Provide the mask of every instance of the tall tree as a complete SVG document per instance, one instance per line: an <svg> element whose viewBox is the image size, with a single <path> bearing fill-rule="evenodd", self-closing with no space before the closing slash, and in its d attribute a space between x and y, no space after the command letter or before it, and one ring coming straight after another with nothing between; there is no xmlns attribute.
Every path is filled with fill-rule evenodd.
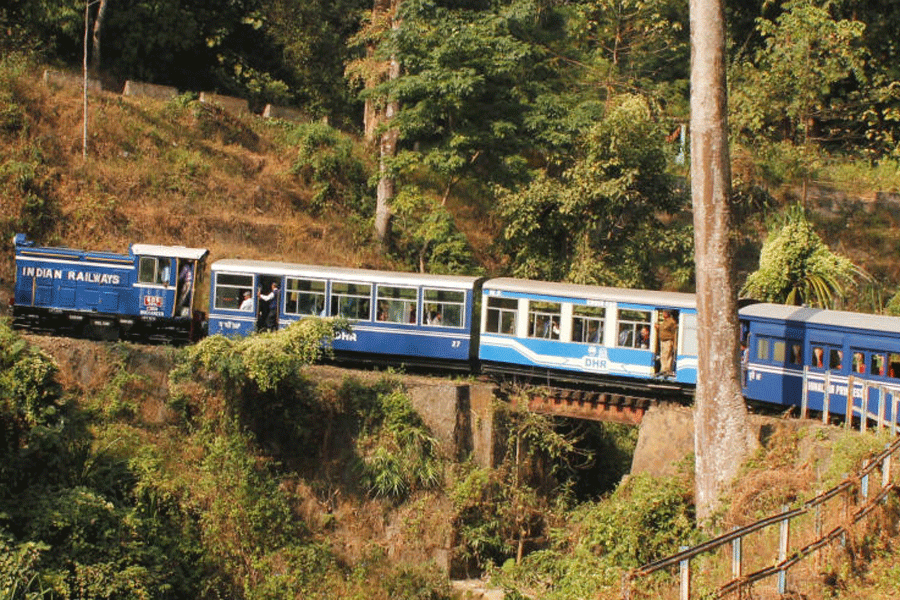
<svg viewBox="0 0 900 600"><path fill-rule="evenodd" d="M374 5L368 20L354 38L352 44L365 47L365 56L350 62L347 67L347 74L350 79L362 85L364 102L363 126L366 140L377 145L379 176L376 190L375 235L383 249L390 245L391 205L396 192L396 178L391 163L396 156L399 133L393 121L400 107L396 93L391 91L391 84L400 78L400 62L395 48L391 42L391 37L400 26L399 0L374 0Z"/></svg>
<svg viewBox="0 0 900 600"><path fill-rule="evenodd" d="M724 14L722 0L690 0L691 58L691 188L694 213L696 277L698 321L698 369L694 413L695 437L695 486L698 523L704 523L713 514L723 489L736 475L741 464L753 447L746 408L741 392L739 354L739 328L736 290L734 282L730 198L731 189L728 141Z"/></svg>
<svg viewBox="0 0 900 600"><path fill-rule="evenodd" d="M399 109L399 103L394 95L387 98L379 117L381 130L379 141L379 179L376 192L375 234L383 249L390 245L390 229L392 213L391 207L396 191L396 180L391 168L391 161L396 156L399 133L392 121L396 116ZM391 30L399 29L399 18L397 11L399 0L376 0L376 10L386 10ZM387 79L391 83L400 77L400 65L397 55L392 53L388 59Z"/></svg>
<svg viewBox="0 0 900 600"><path fill-rule="evenodd" d="M101 66L101 42L103 25L105 20L109 0L99 0L99 4L92 31L92 40L91 67L95 76L98 74Z"/></svg>

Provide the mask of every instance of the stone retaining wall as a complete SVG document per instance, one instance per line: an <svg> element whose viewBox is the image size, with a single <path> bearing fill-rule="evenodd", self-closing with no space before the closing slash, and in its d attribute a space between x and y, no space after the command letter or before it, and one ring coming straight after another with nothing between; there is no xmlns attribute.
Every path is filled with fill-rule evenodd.
<svg viewBox="0 0 900 600"><path fill-rule="evenodd" d="M128 80L125 84L123 92L123 96L136 97L148 97L161 100L168 100L177 96L178 92L177 88L149 83L144 83Z"/></svg>

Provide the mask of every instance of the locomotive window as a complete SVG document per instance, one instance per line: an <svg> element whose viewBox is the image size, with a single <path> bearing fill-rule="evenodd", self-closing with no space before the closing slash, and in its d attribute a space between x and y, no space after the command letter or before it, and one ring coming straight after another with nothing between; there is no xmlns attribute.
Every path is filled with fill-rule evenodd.
<svg viewBox="0 0 900 600"><path fill-rule="evenodd" d="M598 344L603 342L604 336L605 308L599 307L577 305L573 307L573 326L572 341L578 343Z"/></svg>
<svg viewBox="0 0 900 600"><path fill-rule="evenodd" d="M459 328L464 326L465 291L448 290L424 289L424 306L425 325L432 326L455 327Z"/></svg>
<svg viewBox="0 0 900 600"><path fill-rule="evenodd" d="M387 322L416 324L416 306L418 294L416 289L392 286L378 286L377 293L377 311L376 320Z"/></svg>
<svg viewBox="0 0 900 600"><path fill-rule="evenodd" d="M371 284L347 283L333 283L331 297L331 315L344 317L353 320L370 320Z"/></svg>
<svg viewBox="0 0 900 600"><path fill-rule="evenodd" d="M239 309L244 291L250 291L252 294L253 286L253 275L216 273L215 280L215 299L214 306L218 309L224 309L235 310Z"/></svg>
<svg viewBox="0 0 900 600"><path fill-rule="evenodd" d="M162 284L168 284L170 279L171 265L171 260L167 258L158 258L157 283Z"/></svg>
<svg viewBox="0 0 900 600"><path fill-rule="evenodd" d="M285 295L286 294L285 313L302 315L325 316L325 281L300 279L287 277Z"/></svg>
<svg viewBox="0 0 900 600"><path fill-rule="evenodd" d="M518 309L518 301L513 299L489 297L487 307L487 322L485 328L486 332L514 335L516 334L515 326Z"/></svg>
<svg viewBox="0 0 900 600"><path fill-rule="evenodd" d="M757 337L757 346L756 359L762 361L769 360L770 344L770 339L762 337Z"/></svg>
<svg viewBox="0 0 900 600"><path fill-rule="evenodd" d="M560 320L561 304L552 302L544 302L532 301L529 306L529 331L528 336L534 338L541 338L558 340L560 332L559 324Z"/></svg>
<svg viewBox="0 0 900 600"><path fill-rule="evenodd" d="M158 259L155 257L141 257L139 264L138 282L143 283L156 284L161 282L160 276L161 274L158 270Z"/></svg>
<svg viewBox="0 0 900 600"><path fill-rule="evenodd" d="M620 347L643 348L649 348L649 339L651 319L649 311L643 311L622 309L618 311L618 330L617 345Z"/></svg>

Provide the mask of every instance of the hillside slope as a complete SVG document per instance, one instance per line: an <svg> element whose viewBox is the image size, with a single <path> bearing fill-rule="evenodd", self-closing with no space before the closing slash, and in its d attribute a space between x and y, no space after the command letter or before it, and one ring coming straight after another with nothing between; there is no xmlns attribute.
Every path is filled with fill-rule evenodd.
<svg viewBox="0 0 900 600"><path fill-rule="evenodd" d="M87 158L82 158L82 99L80 89L48 88L40 82L40 73L33 69L5 76L10 95L3 100L4 121L0 136L4 159L0 173L3 209L0 213L0 231L7 249L0 260L0 277L11 278L10 233L24 231L41 243L123 252L134 242L187 245L210 248L212 260L225 256L373 267L389 267L391 261L372 249L367 224L339 204L311 207L314 191L295 171L299 151L288 140L292 124L251 115L235 117L218 108L183 96L168 102L104 92L89 95ZM366 161L362 142L355 142L360 161Z"/></svg>

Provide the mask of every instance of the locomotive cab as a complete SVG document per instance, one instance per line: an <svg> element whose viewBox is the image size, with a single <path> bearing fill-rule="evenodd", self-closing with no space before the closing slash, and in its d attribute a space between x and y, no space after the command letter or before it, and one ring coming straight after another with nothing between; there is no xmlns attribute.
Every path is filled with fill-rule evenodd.
<svg viewBox="0 0 900 600"><path fill-rule="evenodd" d="M13 325L20 329L71 334L110 340L126 338L144 341L185 342L200 338L203 315L194 309L197 273L202 273L208 250L177 246L133 245L128 254L122 254L38 246L21 234L14 237L16 268Z"/></svg>

